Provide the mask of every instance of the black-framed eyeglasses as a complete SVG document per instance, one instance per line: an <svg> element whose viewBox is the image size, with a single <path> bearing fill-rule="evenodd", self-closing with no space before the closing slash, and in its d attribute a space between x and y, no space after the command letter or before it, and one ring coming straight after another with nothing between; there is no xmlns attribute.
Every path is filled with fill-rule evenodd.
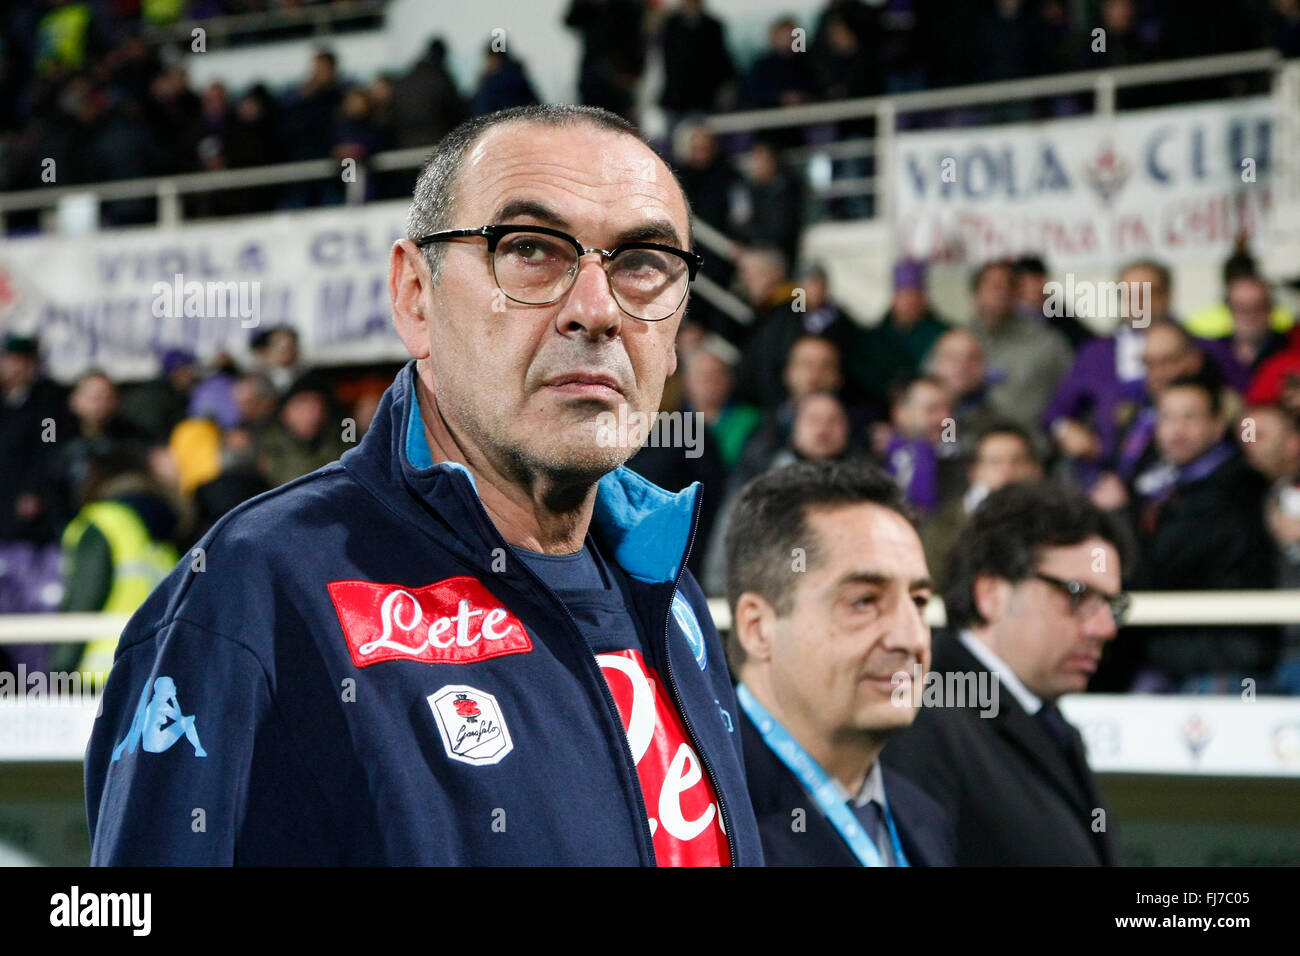
<svg viewBox="0 0 1300 956"><path fill-rule="evenodd" d="M561 299L575 281L581 256L595 252L602 256L611 294L624 314L646 321L659 321L669 318L680 308L704 259L697 254L655 242L628 242L609 250L583 247L576 238L560 230L542 226L500 224L439 232L416 239L417 246L472 237L485 237L496 285L507 298L524 305L546 305Z"/></svg>
<svg viewBox="0 0 1300 956"><path fill-rule="evenodd" d="M1060 590L1067 595L1071 612L1084 618L1091 617L1103 604L1108 606L1116 626L1122 626L1126 619L1131 603L1131 597L1123 591L1109 595L1083 582L1058 578L1036 570L1031 572L1032 576Z"/></svg>

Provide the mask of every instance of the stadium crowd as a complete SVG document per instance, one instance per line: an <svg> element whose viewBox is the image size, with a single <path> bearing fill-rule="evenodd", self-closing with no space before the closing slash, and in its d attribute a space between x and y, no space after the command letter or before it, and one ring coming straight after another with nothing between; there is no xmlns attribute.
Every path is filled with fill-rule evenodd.
<svg viewBox="0 0 1300 956"><path fill-rule="evenodd" d="M538 101L524 62L487 42L474 89L460 89L448 66L448 45L440 38L406 71L349 78L329 50L318 50L303 81L279 90L231 77L195 90L180 49L147 38L144 27L301 4L280 0L26 0L7 5L0 69L0 190L40 187L46 159L54 159L60 184L79 184L331 157L362 162L381 149L432 145L462 118ZM656 96L673 129L685 117L735 109L757 109L1276 46L1286 56L1300 55L1300 4L1293 0L1249 0L1231 6L1209 0L1005 0L955 4L940 0L830 0L810 28L785 15L769 24L767 46L746 62L734 53L727 26L699 0L655 4L646 0L571 0L562 16L581 44L577 86L580 100L634 119L651 50L662 53L662 84ZM187 217L232 214L344 201L340 183L213 193L188 200ZM152 199L107 203L103 216L110 225L153 221ZM1055 97L991 118L1064 115L1084 108L1078 97ZM902 119L903 123L970 123L990 120L987 111L963 110ZM371 194L391 198L409 193L408 176L375 183ZM810 131L814 138L869 131L869 123ZM750 148L752 137L738 136L721 145L727 154ZM1151 88L1135 93L1157 103L1168 91ZM1097 26L1105 31L1105 55L1093 50ZM10 229L34 228L35 220L14 216Z"/></svg>
<svg viewBox="0 0 1300 956"><path fill-rule="evenodd" d="M872 459L886 467L918 514L930 568L939 580L967 517L993 489L1039 476L1087 492L1095 504L1121 517L1138 560L1125 574L1127 587L1143 591L1300 586L1300 330L1243 250L1224 263L1224 299L1184 318L1172 315L1169 272L1159 262L1133 262L1116 279L1129 284L1151 283L1149 326L1124 320L1110 335L1095 336L1075 320L1045 316L1043 284L1052 274L1038 258L985 263L971 277L971 323L951 324L928 302L926 265L904 260L894 268L891 306L875 325L841 308L825 275L814 265L788 277L780 251L760 248L742 254L737 272L758 320L720 332L688 314L679 336L680 369L665 389L664 411L693 414L704 426L692 441L648 442L629 466L673 491L698 479L706 492L692 565L708 593L720 594L724 584L722 536L729 504L748 480L790 462ZM69 390L42 377L38 341L11 335L1 358L0 459L22 466L4 468L0 497L0 611L129 611L221 515L242 501L334 460L364 435L392 367L329 375L303 366L293 328L258 329L247 368L223 356L205 367L181 350L166 351L157 380L121 387L101 370L86 371ZM1093 690L1223 691L1246 675L1279 692L1298 692L1296 633L1265 627L1133 628L1115 645ZM37 666L51 664L49 648L8 648Z"/></svg>
<svg viewBox="0 0 1300 956"><path fill-rule="evenodd" d="M1080 490L1122 519L1138 559L1124 580L1134 590L1300 587L1300 331L1242 246L1223 265L1223 298L1188 316L1173 315L1170 271L1160 262L1132 262L1115 279L1151 288L1149 326L1122 321L1106 336L1044 307L1050 266L1034 256L982 264L970 278L969 324L952 323L929 303L926 263L897 262L890 306L883 316L851 315L818 265L797 260L807 206L799 178L781 166L781 138L721 141L693 117L716 110L772 106L1272 45L1300 54L1300 5L1293 0L1236 4L1110 0L1093 5L1120 60L1091 62L1060 1L946 5L917 0L833 1L820 14L805 57L791 54L792 18L772 23L768 49L746 67L730 54L725 26L694 0L661 8L635 0L571 0L563 21L582 38L581 99L631 116L652 44L663 49L662 107L673 120L670 152L695 214L737 241L734 262L709 255L703 272L742 297L755 319L742 324L695 296L678 339L680 366L665 392L664 410L698 414L706 425L698 448L645 446L630 466L673 491L698 479L706 491L692 567L710 594L723 592L723 531L730 504L746 481L789 462L870 458L886 466L918 513L930 568L939 578L966 519L992 490L1039 475ZM303 365L294 328L258 329L245 367L224 356L204 365L178 349L159 354L160 377L128 387L93 369L65 390L43 377L39 340L8 336L0 364L0 612L130 610L230 507L337 458L363 436L393 368L326 375ZM183 63L144 41L139 25L260 7L258 3L51 0L10 5L0 79L0 190L38 184L41 156L57 158L60 183L88 182L331 156L361 160L385 148L430 146L464 117L537 101L523 62L487 47L477 89L459 90L440 38L406 72L349 83L328 50L315 53L309 75L292 90L191 88ZM1223 691L1252 675L1265 689L1300 694L1300 628L1131 628L1114 646L1092 690ZM197 214L215 215L342 202L341 184L318 183L194 196ZM97 650L91 647L0 646L31 669L88 667ZM152 201L106 203L108 224L151 221ZM409 183L391 181L392 195L409 195Z"/></svg>

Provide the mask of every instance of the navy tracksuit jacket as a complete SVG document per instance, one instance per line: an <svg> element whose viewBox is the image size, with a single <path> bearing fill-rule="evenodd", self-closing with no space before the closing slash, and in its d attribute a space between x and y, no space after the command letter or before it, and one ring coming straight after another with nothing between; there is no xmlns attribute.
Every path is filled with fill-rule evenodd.
<svg viewBox="0 0 1300 956"><path fill-rule="evenodd" d="M339 461L248 502L221 519L136 612L121 639L86 756L86 794L94 864L654 864L648 813L622 721L597 662L566 608L512 552L481 506L470 473L458 465L432 463L414 391L412 361L386 392L369 433ZM633 622L664 668L663 677L717 794L733 865L762 865L761 846L744 776L736 706L722 648L700 589L684 566L698 515L698 485L672 495L623 468L601 480L590 533L631 579Z"/></svg>

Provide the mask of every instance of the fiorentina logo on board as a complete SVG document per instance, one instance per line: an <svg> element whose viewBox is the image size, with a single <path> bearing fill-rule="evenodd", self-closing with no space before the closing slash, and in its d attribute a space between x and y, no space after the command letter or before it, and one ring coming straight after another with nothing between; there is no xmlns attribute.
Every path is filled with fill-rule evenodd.
<svg viewBox="0 0 1300 956"><path fill-rule="evenodd" d="M1089 185L1098 195L1107 207L1124 187L1131 174L1129 163L1114 148L1110 143L1105 143L1094 158L1087 163L1084 170L1085 179Z"/></svg>

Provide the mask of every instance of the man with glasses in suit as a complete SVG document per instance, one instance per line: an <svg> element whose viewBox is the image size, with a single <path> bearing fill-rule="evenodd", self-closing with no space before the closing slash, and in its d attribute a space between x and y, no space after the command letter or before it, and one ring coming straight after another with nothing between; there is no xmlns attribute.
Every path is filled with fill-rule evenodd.
<svg viewBox="0 0 1300 956"><path fill-rule="evenodd" d="M919 783L945 807L956 828L958 865L1113 865L1115 858L1112 823L1087 760L1081 736L1056 707L1059 697L1084 690L1124 617L1129 601L1121 589L1123 534L1115 520L1078 494L1041 483L1009 485L991 494L971 517L951 558L943 591L949 632L934 641L933 668L947 687L952 675L997 676L1000 698L993 713L963 706L923 707L912 727L897 736L883 755L884 763Z"/></svg>

